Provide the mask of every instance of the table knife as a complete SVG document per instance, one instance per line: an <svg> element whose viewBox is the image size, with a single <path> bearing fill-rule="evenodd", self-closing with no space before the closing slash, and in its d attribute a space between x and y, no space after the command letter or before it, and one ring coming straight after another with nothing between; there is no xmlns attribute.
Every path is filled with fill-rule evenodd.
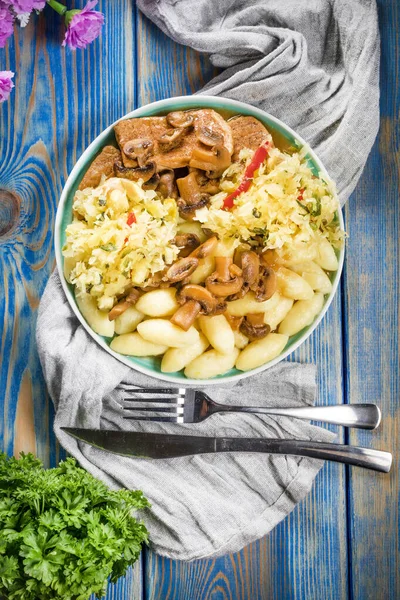
<svg viewBox="0 0 400 600"><path fill-rule="evenodd" d="M311 441L280 439L256 438L208 437L181 435L159 434L152 433L108 430L101 430L61 427L61 430L77 439L100 449L125 456L131 456L147 459L158 459L173 458L201 454L235 452L293 455L328 460L365 468L386 473L390 471L393 456L387 452L366 448Z"/></svg>

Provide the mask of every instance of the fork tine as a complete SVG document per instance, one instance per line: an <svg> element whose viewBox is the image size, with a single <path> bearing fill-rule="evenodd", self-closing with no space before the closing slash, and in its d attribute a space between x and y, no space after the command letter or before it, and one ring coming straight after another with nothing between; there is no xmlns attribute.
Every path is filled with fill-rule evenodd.
<svg viewBox="0 0 400 600"><path fill-rule="evenodd" d="M148 398L150 397L142 398L138 397L132 398L123 398L124 402L143 403L150 403L155 402L153 403L167 404L174 403L178 400L177 396L169 398L163 397L156 397Z"/></svg>
<svg viewBox="0 0 400 600"><path fill-rule="evenodd" d="M184 389L160 388L151 388L125 387L124 385L124 390L129 391L136 393L146 394L150 393L175 395L180 395L184 394Z"/></svg>
<svg viewBox="0 0 400 600"><path fill-rule="evenodd" d="M123 407L123 410L130 411L130 412L134 411L139 412L152 412L154 413L159 412L163 412L176 415L181 414L176 410L172 410L170 409L178 408L178 405L172 405L168 407Z"/></svg>
<svg viewBox="0 0 400 600"><path fill-rule="evenodd" d="M175 423L182 422L182 417L142 417L124 416L123 418L127 420L139 421L156 422L166 422Z"/></svg>

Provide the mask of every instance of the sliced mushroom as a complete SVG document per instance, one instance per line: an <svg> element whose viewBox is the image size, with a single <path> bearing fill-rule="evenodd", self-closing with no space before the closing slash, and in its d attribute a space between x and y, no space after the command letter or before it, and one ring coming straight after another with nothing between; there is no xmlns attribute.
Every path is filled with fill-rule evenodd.
<svg viewBox="0 0 400 600"><path fill-rule="evenodd" d="M277 286L277 279L275 271L270 267L266 266L262 266L260 270L260 275L258 281L251 288L255 293L255 299L260 302L267 300L276 292Z"/></svg>
<svg viewBox="0 0 400 600"><path fill-rule="evenodd" d="M139 167L144 167L150 157L153 153L154 144L152 140L145 138L139 138L137 139L131 140L125 143L123 147L123 152L126 156L132 160L137 160Z"/></svg>
<svg viewBox="0 0 400 600"><path fill-rule="evenodd" d="M231 165L231 157L229 152L225 146L219 144L214 146L211 150L199 147L195 147L192 152L191 158L189 162L189 166L206 171L207 177L212 179L220 177L225 170Z"/></svg>
<svg viewBox="0 0 400 600"><path fill-rule="evenodd" d="M240 317L231 315L228 313L226 313L225 317L231 327L232 331L238 331L242 322L244 317Z"/></svg>
<svg viewBox="0 0 400 600"><path fill-rule="evenodd" d="M157 188L157 192L164 198L171 198L178 199L178 193L177 188L175 182L175 175L173 169L164 169L159 171L159 184Z"/></svg>
<svg viewBox="0 0 400 600"><path fill-rule="evenodd" d="M228 300L231 301L237 300L243 298L249 290L253 288L258 283L260 275L260 261L258 255L252 251L242 251L238 260L241 265L243 285L239 292L234 295L229 297Z"/></svg>
<svg viewBox="0 0 400 600"><path fill-rule="evenodd" d="M175 111L166 115L166 120L169 125L174 128L188 128L193 126L194 122L194 116L187 112L179 111Z"/></svg>
<svg viewBox="0 0 400 600"><path fill-rule="evenodd" d="M180 195L177 204L181 217L187 219L192 219L195 215L196 211L209 203L209 195L201 193L195 177L195 173L190 173L185 177L177 179L177 183Z"/></svg>
<svg viewBox="0 0 400 600"><path fill-rule="evenodd" d="M209 203L209 194L200 194L197 199L197 203L188 205L185 201L180 198L177 200L177 204L179 211L180 216L184 219L188 220L192 220L195 216L196 211L208 205Z"/></svg>
<svg viewBox="0 0 400 600"><path fill-rule="evenodd" d="M202 126L196 131L196 135L199 141L205 145L208 146L223 145L224 139L223 135L219 132L212 129L212 127Z"/></svg>
<svg viewBox="0 0 400 600"><path fill-rule="evenodd" d="M136 303L140 296L139 290L133 288L126 297L120 300L110 311L107 318L111 321L115 320L115 319L128 309L128 308Z"/></svg>
<svg viewBox="0 0 400 600"><path fill-rule="evenodd" d="M251 341L264 338L270 331L270 326L264 323L264 316L263 312L258 314L248 314L244 319L240 325L240 331Z"/></svg>
<svg viewBox="0 0 400 600"><path fill-rule="evenodd" d="M238 276L232 276L230 272L230 267L232 264L232 258L226 257L215 257L216 265L216 271L206 279L206 287L215 296L224 298L236 294L241 288L243 284L243 278Z"/></svg>
<svg viewBox="0 0 400 600"><path fill-rule="evenodd" d="M158 186L160 181L160 177L158 173L154 173L154 174L147 182L143 184L143 189L148 190L156 190Z"/></svg>
<svg viewBox="0 0 400 600"><path fill-rule="evenodd" d="M185 128L177 128L168 130L157 139L160 152L168 152L173 149L179 146L182 142L187 132Z"/></svg>
<svg viewBox="0 0 400 600"><path fill-rule="evenodd" d="M207 193L211 195L217 194L220 190L220 183L218 179L209 179L204 171L201 171L200 169L189 167L189 171L195 173L196 180L199 187L199 190L203 193Z"/></svg>
<svg viewBox="0 0 400 600"><path fill-rule="evenodd" d="M187 257L190 253L191 257L194 254L191 254L196 248L200 246L200 240L196 234L188 233L184 233L176 235L171 243L177 246L180 250L179 257ZM197 256L194 258L198 258Z"/></svg>
<svg viewBox="0 0 400 600"><path fill-rule="evenodd" d="M114 161L114 172L115 176L128 179L132 181L137 181L141 179L145 182L149 181L153 176L156 172L156 164L153 162L149 162L143 167L125 167L121 161Z"/></svg>
<svg viewBox="0 0 400 600"><path fill-rule="evenodd" d="M215 316L221 314L225 314L227 309L227 304L225 300L220 298L218 299L217 300L217 304L215 308L210 314L210 316Z"/></svg>
<svg viewBox="0 0 400 600"><path fill-rule="evenodd" d="M191 256L198 259L202 259L210 255L214 250L218 242L216 235L208 239L191 253Z"/></svg>
<svg viewBox="0 0 400 600"><path fill-rule="evenodd" d="M210 314L217 308L217 301L210 292L200 285L188 284L183 287L178 293L176 297L181 306L171 318L171 322L187 331L192 325L199 314Z"/></svg>
<svg viewBox="0 0 400 600"><path fill-rule="evenodd" d="M198 259L193 257L186 257L178 260L169 267L166 272L163 278L163 281L167 281L173 283L181 281L190 276L194 271L197 267L199 263Z"/></svg>
<svg viewBox="0 0 400 600"><path fill-rule="evenodd" d="M260 260L258 256L255 252L251 251L246 251L241 253L241 264L243 279L245 284L249 287L253 286L257 282L259 277L260 265Z"/></svg>

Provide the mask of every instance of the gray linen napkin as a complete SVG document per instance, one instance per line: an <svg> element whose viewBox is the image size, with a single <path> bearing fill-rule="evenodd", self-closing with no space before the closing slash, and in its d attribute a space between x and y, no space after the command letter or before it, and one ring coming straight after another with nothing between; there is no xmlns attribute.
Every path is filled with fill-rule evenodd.
<svg viewBox="0 0 400 600"><path fill-rule="evenodd" d="M205 86L200 93L218 95L252 104L279 118L298 132L316 152L337 184L341 202L345 202L355 187L376 136L379 125L379 63L380 45L375 0L137 0L138 7L167 34L176 41L208 54L212 64L225 70Z"/></svg>
<svg viewBox="0 0 400 600"><path fill-rule="evenodd" d="M172 558L188 560L233 552L269 532L307 494L322 463L315 460L285 456L243 455L211 455L156 461L119 457L77 442L59 430L61 426L146 430L156 432L171 431L171 426L160 424L134 425L121 419L121 402L127 384L158 387L159 382L130 369L103 351L80 325L68 304L56 270L50 279L40 304L37 328L37 343L44 374L56 409L55 432L62 445L90 472L111 486L142 489L152 504L152 509L144 515L154 551ZM187 0L138 0L139 7L174 39L210 54L214 64L227 69L203 90L209 93L242 100L265 109L297 129L317 151L338 184L343 202L355 186L377 131L378 117L378 73L379 50L375 3L367 1L300 1ZM206 390L220 402L282 406L313 404L315 394L315 367L284 362L264 373L230 386L225 385ZM289 418L231 414L216 416L197 426L175 426L174 432L208 435L284 437L329 441L334 436L326 430Z"/></svg>
<svg viewBox="0 0 400 600"><path fill-rule="evenodd" d="M37 344L45 378L56 409L54 427L56 435L63 447L78 460L83 467L113 488L124 486L130 489L141 489L152 504L152 510L143 515L150 532L152 547L157 552L174 559L188 560L234 552L270 531L309 491L323 461L288 456L246 455L219 454L153 461L117 456L78 442L60 430L61 426L181 433L194 435L291 438L330 441L335 436L331 432L298 420L285 417L260 417L253 415L216 415L199 425L140 424L122 420L121 404L127 385L160 387L159 381L136 372L109 355L94 342L75 317L63 292L57 270L52 274L40 303L37 328ZM226 385L205 390L218 402L278 406L299 406L313 403L315 394L315 366L284 362L259 376L244 380L235 385Z"/></svg>

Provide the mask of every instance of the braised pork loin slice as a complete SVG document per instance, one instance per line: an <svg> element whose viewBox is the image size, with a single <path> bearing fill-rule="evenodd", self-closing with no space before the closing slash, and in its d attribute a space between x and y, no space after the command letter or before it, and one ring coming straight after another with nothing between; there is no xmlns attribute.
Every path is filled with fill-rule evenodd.
<svg viewBox="0 0 400 600"><path fill-rule="evenodd" d="M233 135L234 148L232 158L233 162L238 161L239 157L239 153L242 148L248 148L251 150L256 150L261 144L267 140L273 143L271 134L261 122L252 116L239 116L233 118L228 121Z"/></svg>
<svg viewBox="0 0 400 600"><path fill-rule="evenodd" d="M231 129L227 122L215 111L211 109L200 109L183 113L193 116L193 124L182 128L182 133L179 126L179 119L168 122L166 116L158 117L145 117L122 120L114 127L117 142L122 152L122 160L125 167L133 167L137 164L123 152L131 140L148 139L154 142L153 155L148 159L155 162L158 168L165 167L172 169L187 167L191 158L192 152L195 147L202 147L202 132L213 132L217 137L222 138L222 142L231 155L233 148L233 141ZM178 127L172 127L170 122L176 123ZM167 143L170 138L172 143Z"/></svg>
<svg viewBox="0 0 400 600"><path fill-rule="evenodd" d="M80 184L78 189L82 190L89 187L97 187L100 183L102 175L104 175L108 178L114 174L114 162L121 159L121 152L113 146L106 146L94 160L85 174Z"/></svg>

